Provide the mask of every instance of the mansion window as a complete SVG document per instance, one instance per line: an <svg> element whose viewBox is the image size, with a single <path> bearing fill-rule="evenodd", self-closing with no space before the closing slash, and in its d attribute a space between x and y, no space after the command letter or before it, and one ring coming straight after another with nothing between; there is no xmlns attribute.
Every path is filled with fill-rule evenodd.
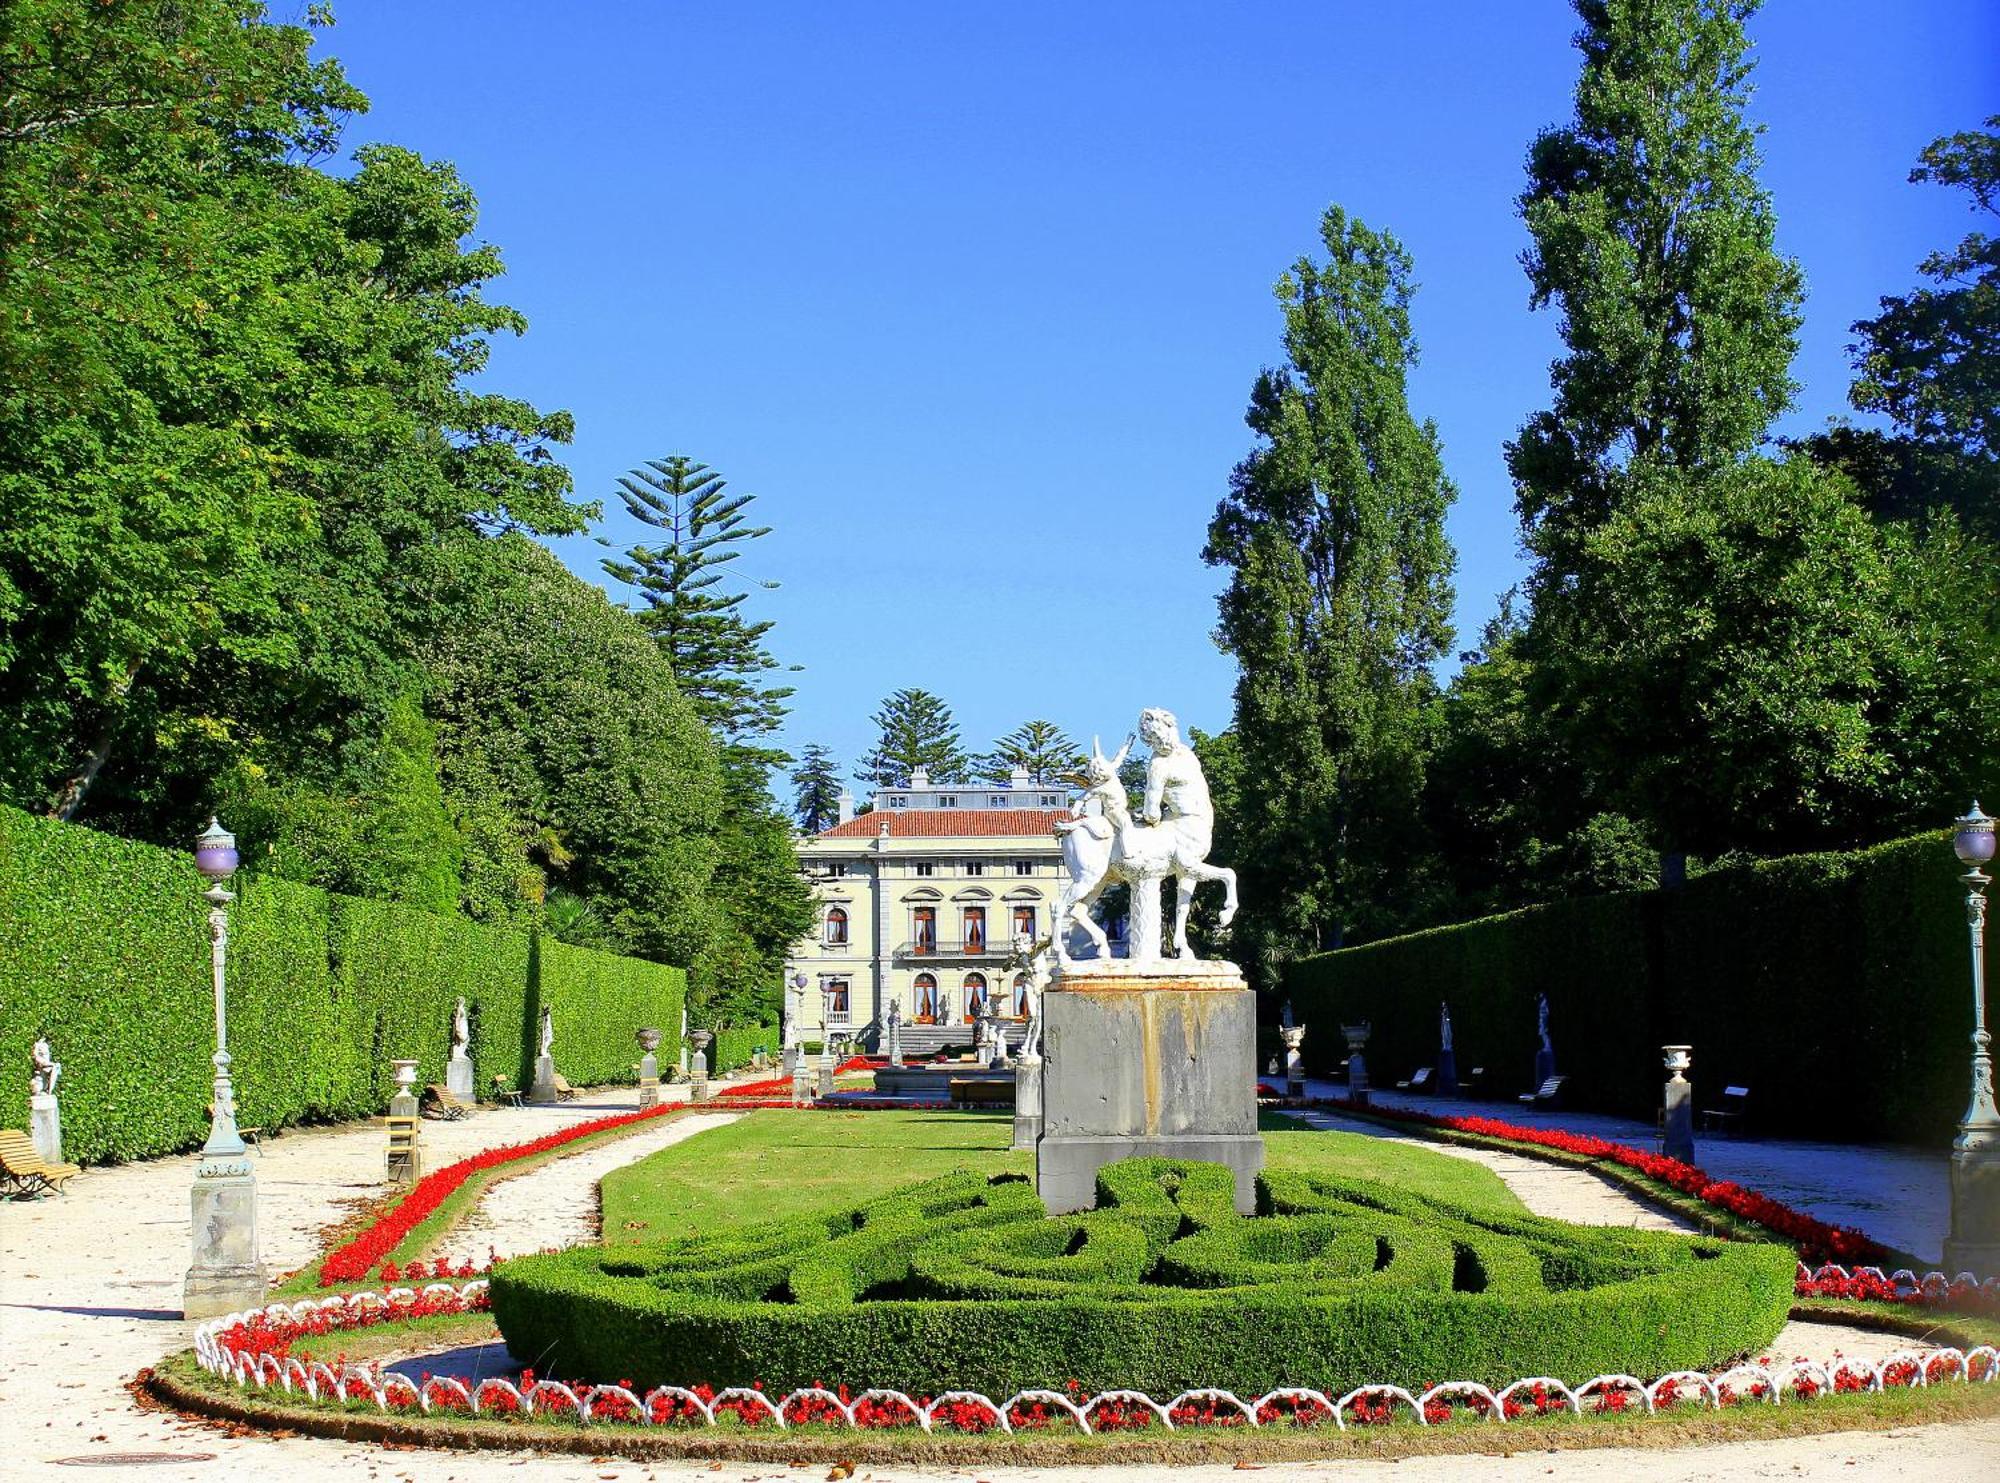
<svg viewBox="0 0 2000 1483"><path fill-rule="evenodd" d="M1031 939L1036 936L1036 907L1030 904L1014 905L1012 910L1013 932L1014 936L1025 936Z"/></svg>
<svg viewBox="0 0 2000 1483"><path fill-rule="evenodd" d="M1034 874L1035 867L1033 861L1017 860L1013 862L1013 873L1017 876L1030 876Z"/></svg>
<svg viewBox="0 0 2000 1483"><path fill-rule="evenodd" d="M903 795L890 795L886 803L887 808L899 809L908 807L908 797Z"/></svg>
<svg viewBox="0 0 2000 1483"><path fill-rule="evenodd" d="M927 878L933 876L935 872L935 864L931 862L917 862L914 867L914 874L919 877Z"/></svg>
<svg viewBox="0 0 2000 1483"><path fill-rule="evenodd" d="M849 1017L849 981L844 978L823 980L823 985L826 997L828 1023L845 1023Z"/></svg>
<svg viewBox="0 0 2000 1483"><path fill-rule="evenodd" d="M914 951L921 954L936 952L936 908L927 906L912 908L912 936Z"/></svg>
<svg viewBox="0 0 2000 1483"><path fill-rule="evenodd" d="M1061 805L1058 795L1048 794L1042 794L1039 799L1040 806L1047 807L1057 807Z"/></svg>
<svg viewBox="0 0 2000 1483"><path fill-rule="evenodd" d="M962 918L964 947L967 952L981 952L985 951L986 927L986 915L984 906L969 906L962 909Z"/></svg>
<svg viewBox="0 0 2000 1483"><path fill-rule="evenodd" d="M937 1024L940 1017L940 1005L937 979L933 973L919 973L914 981L916 1020L920 1024Z"/></svg>
<svg viewBox="0 0 2000 1483"><path fill-rule="evenodd" d="M971 972L964 977L964 1022L970 1024L977 1019L984 1007L987 994L987 983L983 974Z"/></svg>
<svg viewBox="0 0 2000 1483"><path fill-rule="evenodd" d="M1008 799L1001 795L989 795L988 800L989 807L998 808L1005 808L1008 804Z"/></svg>
<svg viewBox="0 0 2000 1483"><path fill-rule="evenodd" d="M946 808L956 808L958 804L958 799L956 795L939 795L937 807Z"/></svg>
<svg viewBox="0 0 2000 1483"><path fill-rule="evenodd" d="M836 906L828 909L825 919L823 939L826 946L847 946L849 939L849 925L848 914L844 908Z"/></svg>
<svg viewBox="0 0 2000 1483"><path fill-rule="evenodd" d="M834 861L825 863L824 870L825 875L832 878L844 878L848 872L847 862L842 861Z"/></svg>
<svg viewBox="0 0 2000 1483"><path fill-rule="evenodd" d="M967 861L962 864L962 873L969 877L978 877L984 875L984 863L977 861Z"/></svg>
<svg viewBox="0 0 2000 1483"><path fill-rule="evenodd" d="M1016 974L1013 987L1014 997L1013 1018L1025 1022L1030 1016L1030 1010L1028 992L1028 982L1025 974Z"/></svg>

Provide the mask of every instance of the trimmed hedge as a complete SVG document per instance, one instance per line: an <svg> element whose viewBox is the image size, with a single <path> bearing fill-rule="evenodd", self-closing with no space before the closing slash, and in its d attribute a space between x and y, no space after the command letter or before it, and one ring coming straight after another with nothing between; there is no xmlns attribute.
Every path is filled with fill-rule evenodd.
<svg viewBox="0 0 2000 1483"><path fill-rule="evenodd" d="M709 1052L712 1072L719 1075L750 1063L758 1046L763 1046L774 1058L779 1048L781 1031L776 1027L762 1025L724 1029L716 1032Z"/></svg>
<svg viewBox="0 0 2000 1483"><path fill-rule="evenodd" d="M1135 1388L1160 1396L1207 1384L1252 1394L1287 1384L1339 1391L1367 1381L1418 1388L1447 1377L1502 1383L1527 1374L1657 1373L1715 1366L1771 1341L1790 1310L1795 1260L1788 1248L1471 1212L1390 1184L1271 1170L1259 1178L1259 1215L1236 1215L1224 1166L1135 1158L1101 1171L1096 1211L1050 1219L1024 1179L957 1172L853 1209L655 1246L575 1249L502 1263L492 1275L493 1314L514 1353L534 1353L552 1373L636 1383L889 1386L928 1394L962 1386L1000 1395L1031 1387Z"/></svg>
<svg viewBox="0 0 2000 1483"><path fill-rule="evenodd" d="M1450 1003L1458 1069L1485 1066L1492 1089L1505 1095L1530 1089L1536 1049L1536 995L1549 996L1551 1036L1568 1101L1585 1108L1650 1119L1660 1102L1662 1044L1692 1044L1697 1102L1714 1106L1726 1084L1751 1087L1751 1116L1763 1130L1821 1138L1872 1138L1934 1144L1949 1134L1967 1099L1970 1014L1966 932L1956 860L1938 836L1926 835L1852 853L1804 855L1712 872L1681 887L1557 902L1308 958L1289 966L1283 986L1300 1019L1316 1027L1303 1047L1310 1068L1327 1075L1346 1053L1338 1025L1368 1019L1375 1027L1365 1053L1373 1081L1393 1081L1437 1060L1439 1001Z"/></svg>
<svg viewBox="0 0 2000 1483"><path fill-rule="evenodd" d="M423 1082L444 1080L455 999L466 997L478 1088L485 1092L496 1072L526 1086L541 1002L555 1007L557 1066L578 1085L631 1078L639 1026L677 1027L685 990L680 969L537 942L528 934L244 873L229 915L228 976L230 1046L241 1122L271 1129L308 1120L350 1118L379 1112L393 1091L389 1059L415 1055ZM66 1157L88 1163L153 1156L198 1146L206 1137L214 1042L207 912L190 856L0 808L0 1052L24 1060L35 1035L45 1032L64 1068L60 1087ZM0 1077L0 1126L26 1127L26 1072Z"/></svg>

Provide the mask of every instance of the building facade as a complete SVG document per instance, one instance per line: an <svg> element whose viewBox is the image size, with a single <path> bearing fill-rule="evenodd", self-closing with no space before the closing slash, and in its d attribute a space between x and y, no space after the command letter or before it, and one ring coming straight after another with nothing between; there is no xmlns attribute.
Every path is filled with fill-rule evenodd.
<svg viewBox="0 0 2000 1483"><path fill-rule="evenodd" d="M798 842L799 857L815 898L816 927L796 945L785 967L787 985L806 979L794 1036L818 1040L828 1029L877 1044L888 1005L897 1001L916 1045L971 1042L973 1022L987 996L999 996L1005 1017L1025 1020L1027 1007L1021 975L1006 970L1015 936L1045 937L1065 875L1053 825L1065 815L1067 799L1062 785L1040 785L1018 770L1006 785L936 785L919 770L907 787L879 789L870 812L850 817L851 800L844 794L840 823Z"/></svg>

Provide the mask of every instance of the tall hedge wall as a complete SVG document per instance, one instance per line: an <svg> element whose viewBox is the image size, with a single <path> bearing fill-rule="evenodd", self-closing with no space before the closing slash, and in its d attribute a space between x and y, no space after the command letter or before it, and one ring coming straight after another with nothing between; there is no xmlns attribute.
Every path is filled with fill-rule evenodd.
<svg viewBox="0 0 2000 1483"><path fill-rule="evenodd" d="M424 1082L444 1079L455 1000L466 997L477 1083L483 1091L497 1072L525 1085L541 1002L554 1008L556 1065L575 1084L630 1079L638 1026L678 1026L685 978L677 968L534 941L529 934L245 874L229 918L229 1034L241 1121L267 1127L377 1113L391 1094L390 1058L415 1056ZM64 1067L60 1089L66 1156L86 1163L145 1157L198 1146L206 1136L213 1023L206 908L189 856L0 808L0 1126L27 1126L27 1049L44 1032Z"/></svg>
<svg viewBox="0 0 2000 1483"><path fill-rule="evenodd" d="M1661 1044L1692 1044L1697 1105L1713 1105L1726 1084L1748 1085L1761 1127L1803 1136L1905 1140L1934 1145L1954 1126L1967 1098L1971 1015L1967 939L1957 865L1947 844L1930 834L1854 853L1805 855L1716 871L1676 888L1554 903L1309 958L1293 964L1284 981L1299 1017L1315 1028L1303 1046L1310 1066L1324 1075L1346 1053L1337 1025L1365 1019L1374 1023L1366 1058L1377 1083L1437 1061L1439 1002L1450 1002L1459 1072L1482 1065L1500 1093L1525 1091L1533 1078L1536 994L1549 998L1551 1037L1570 1101L1587 1108L1650 1119L1659 1102Z"/></svg>
<svg viewBox="0 0 2000 1483"><path fill-rule="evenodd" d="M751 1063L758 1045L775 1055L780 1045L780 1030L772 1026L749 1026L724 1029L717 1032L709 1052L712 1072L719 1075Z"/></svg>

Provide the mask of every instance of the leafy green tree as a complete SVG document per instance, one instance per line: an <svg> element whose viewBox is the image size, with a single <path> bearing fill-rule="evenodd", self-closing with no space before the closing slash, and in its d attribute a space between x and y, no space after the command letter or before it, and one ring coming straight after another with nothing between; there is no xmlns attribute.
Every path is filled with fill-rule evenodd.
<svg viewBox="0 0 2000 1483"><path fill-rule="evenodd" d="M1979 699L2000 681L2000 648L1992 637L2000 597L1955 524L1926 533L1872 523L1845 480L1801 456L1778 461L1757 457L1715 472L1641 465L1627 477L1618 510L1583 542L1577 586L1559 602L1546 596L1536 620L1547 648L1564 656L1530 676L1529 700L1561 716L1586 772L1604 780L1608 804L1688 851L1777 853L1866 842L1924 823L1945 799L1975 788L1993 757Z"/></svg>
<svg viewBox="0 0 2000 1483"><path fill-rule="evenodd" d="M661 533L659 543L630 547L623 560L607 559L602 565L611 576L637 590L644 604L641 621L667 654L681 688L705 723L729 745L744 746L778 728L793 688L767 685L759 677L779 667L763 642L772 622L748 620L741 611L749 589L724 590L747 543L768 534L770 527L749 525L746 512L755 495L727 493L726 481L708 466L675 454L632 471L619 479L620 497L631 517ZM773 766L789 759L767 748L759 754Z"/></svg>
<svg viewBox="0 0 2000 1483"><path fill-rule="evenodd" d="M856 779L878 788L906 786L918 767L927 770L931 783L963 783L971 780L971 764L963 749L959 731L948 705L934 693L909 687L892 693L870 719L878 734L877 743L864 758Z"/></svg>
<svg viewBox="0 0 2000 1483"><path fill-rule="evenodd" d="M539 546L514 535L495 542L495 580L480 603L430 645L446 798L499 800L535 842L544 871L600 916L609 942L621 950L681 965L697 964L723 916L711 887L718 868L724 785L714 740L676 687L664 653L632 618Z"/></svg>
<svg viewBox="0 0 2000 1483"><path fill-rule="evenodd" d="M10 327L0 346L0 797L70 817L86 802L103 823L146 837L178 839L219 780L242 765L277 774L327 768L351 742L380 733L393 700L422 689L421 640L478 580L482 546L495 528L572 531L584 517L547 445L568 438L568 418L471 386L494 334L520 332L520 316L481 297L501 265L491 247L464 245L476 224L472 198L449 168L379 145L344 179L318 168L361 99L332 62L312 60L310 27L268 25L260 6L220 0L106 5L53 0L10 11L0 55L0 318Z"/></svg>
<svg viewBox="0 0 2000 1483"><path fill-rule="evenodd" d="M1397 895L1433 729L1436 694L1429 668L1449 647L1453 557L1442 523L1456 492L1444 474L1435 428L1409 412L1405 377L1417 354L1408 317L1412 264L1402 245L1333 207L1320 224L1327 262L1302 257L1277 285L1286 360L1257 377L1245 420L1261 442L1237 467L1209 529L1205 560L1230 569L1216 639L1239 663L1234 725L1242 840L1235 866L1245 876L1243 926L1255 957L1259 938L1308 947L1339 943L1347 933L1383 931L1398 921Z"/></svg>
<svg viewBox="0 0 2000 1483"><path fill-rule="evenodd" d="M1746 119L1750 66L1744 23L1756 0L1573 0L1583 26L1574 40L1584 56L1572 123L1542 132L1529 152L1529 184L1519 203L1533 242L1524 257L1535 306L1559 309L1567 354L1553 365L1554 405L1531 418L1506 451L1534 567L1530 591L1569 579L1581 540L1617 507L1618 471L1634 460L1688 469L1722 467L1748 453L1789 403L1802 282L1797 266L1775 250L1772 204L1756 177L1758 129Z"/></svg>
<svg viewBox="0 0 2000 1483"><path fill-rule="evenodd" d="M1034 718L994 742L994 750L976 759L973 765L980 780L1002 783L1008 782L1016 768L1025 769L1032 783L1047 784L1080 772L1087 759L1082 751L1063 730L1047 720Z"/></svg>
<svg viewBox="0 0 2000 1483"><path fill-rule="evenodd" d="M1881 301L1881 314L1852 326L1859 338L1851 347L1859 374L1849 396L1856 409L1887 415L1894 431L1838 426L1802 443L1813 456L1851 476L1879 518L1920 519L1936 508L1952 509L1969 528L2000 541L2000 324L2000 237L1975 230L1950 250L1930 254L1918 269L1932 285ZM2000 115L1982 131L1966 131L1936 140L1925 149L1909 180L1961 187L1983 220L2000 212Z"/></svg>
<svg viewBox="0 0 2000 1483"><path fill-rule="evenodd" d="M841 789L838 765L829 748L819 743L808 743L791 773L795 794L794 816L800 830L806 834L816 834L837 822Z"/></svg>

